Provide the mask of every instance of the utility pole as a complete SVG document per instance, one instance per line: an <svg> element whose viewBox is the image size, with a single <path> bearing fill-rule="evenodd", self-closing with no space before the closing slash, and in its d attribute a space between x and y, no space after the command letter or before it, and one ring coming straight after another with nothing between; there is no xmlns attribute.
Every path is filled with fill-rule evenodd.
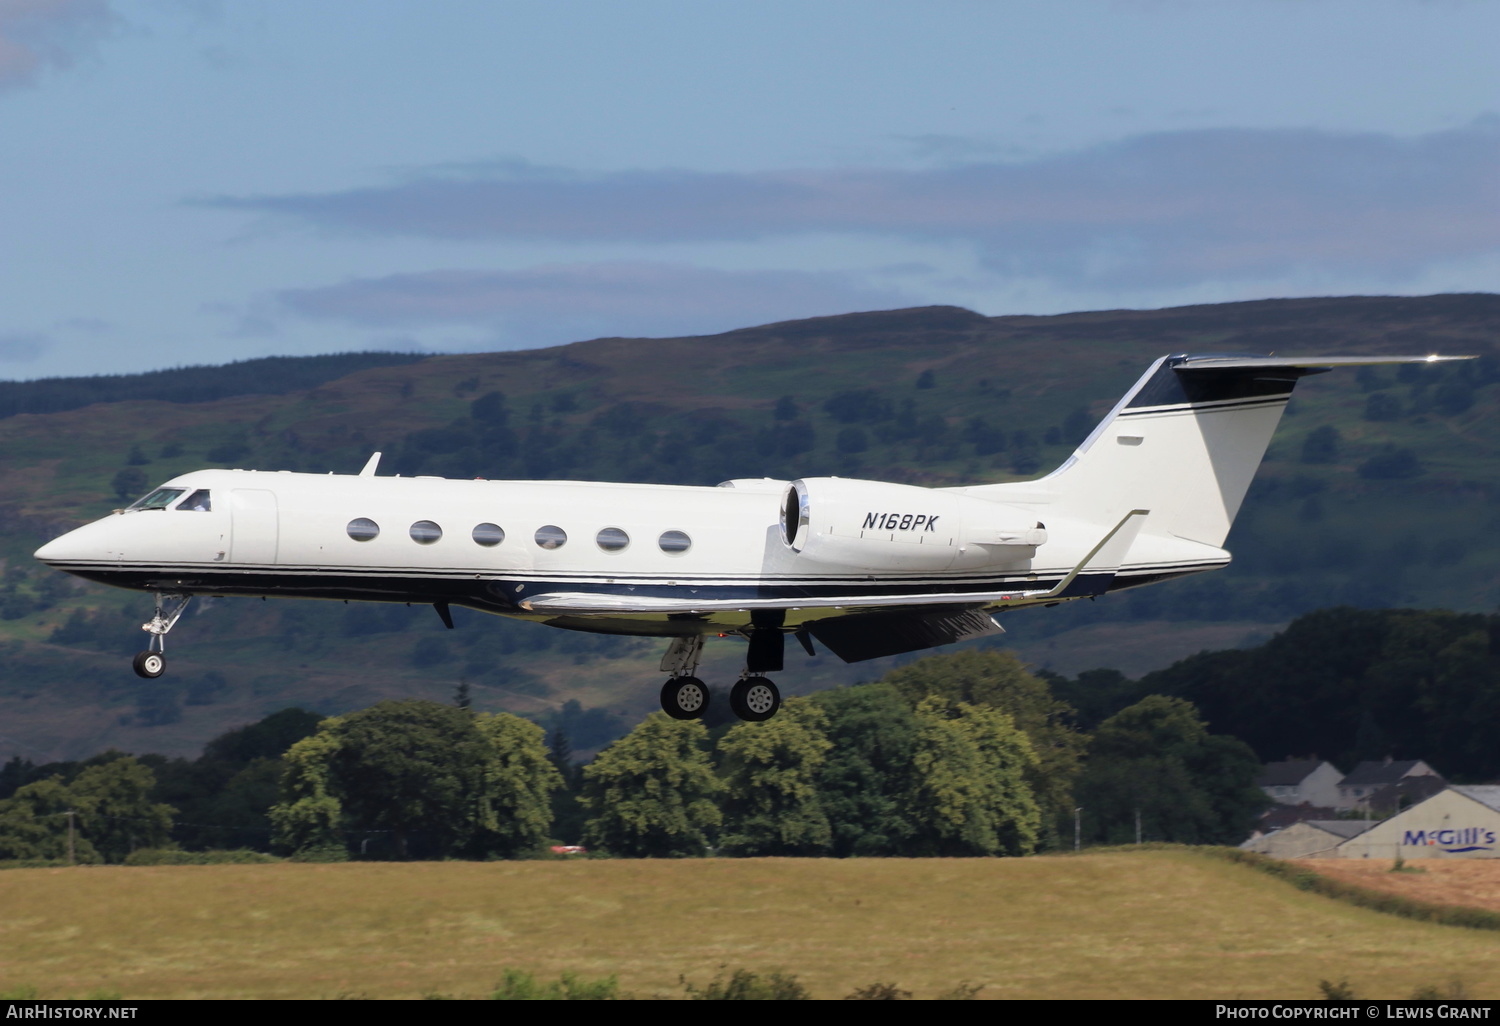
<svg viewBox="0 0 1500 1026"><path fill-rule="evenodd" d="M1142 842L1141 816L1138 806L1135 810L1135 843L1139 846Z"/></svg>
<svg viewBox="0 0 1500 1026"><path fill-rule="evenodd" d="M1081 849L1081 816L1082 807L1075 807L1074 812L1074 825L1075 829L1074 848L1075 852Z"/></svg>
<svg viewBox="0 0 1500 1026"><path fill-rule="evenodd" d="M76 814L75 810L69 809L65 814L68 820L68 839L67 843L69 863L71 867L76 865L74 820Z"/></svg>

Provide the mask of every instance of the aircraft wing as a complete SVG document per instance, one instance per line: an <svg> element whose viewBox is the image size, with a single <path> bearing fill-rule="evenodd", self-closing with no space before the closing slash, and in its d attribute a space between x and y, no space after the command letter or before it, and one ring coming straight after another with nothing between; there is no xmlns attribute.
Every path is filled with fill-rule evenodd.
<svg viewBox="0 0 1500 1026"><path fill-rule="evenodd" d="M986 593L964 592L909 595L851 596L714 600L585 593L550 593L534 596L520 603L522 610L535 613L590 615L634 614L684 614L787 609L883 610L912 607L966 605L978 607L1041 597L1047 592L1015 589L1009 591Z"/></svg>
<svg viewBox="0 0 1500 1026"><path fill-rule="evenodd" d="M934 647L965 639L1003 633L1002 629L985 610L989 606L1032 604L1105 592L1150 512L1134 509L1103 537L1075 567L1050 588L1016 588L985 593L965 592L937 592L915 595L895 595L721 600L575 592L556 592L532 596L519 603L528 612L559 615L604 617L625 614L702 614L804 609L829 613L807 621L797 632L800 637L811 635L847 662Z"/></svg>
<svg viewBox="0 0 1500 1026"><path fill-rule="evenodd" d="M783 609L896 609L917 606L982 606L1068 598L1103 593L1122 563L1150 512L1137 509L1127 513L1054 587L1041 589L1012 588L990 592L936 592L908 595L859 595L798 598L716 599L645 596L632 594L580 592L551 592L531 596L518 603L523 610L539 613L593 615L640 613L682 614Z"/></svg>

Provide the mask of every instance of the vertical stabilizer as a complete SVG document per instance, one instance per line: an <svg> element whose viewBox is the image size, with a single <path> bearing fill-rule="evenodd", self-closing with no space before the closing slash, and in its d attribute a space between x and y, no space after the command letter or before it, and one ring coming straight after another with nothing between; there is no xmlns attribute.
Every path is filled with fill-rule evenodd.
<svg viewBox="0 0 1500 1026"><path fill-rule="evenodd" d="M1001 501L1016 487L1045 491L1057 513L1094 523L1116 523L1132 509L1151 509L1151 534L1172 536L1221 548L1298 379L1339 366L1434 362L1465 357L1284 357L1171 355L1157 360L1062 466L1045 478L1026 486L998 485L964 489L969 494Z"/></svg>

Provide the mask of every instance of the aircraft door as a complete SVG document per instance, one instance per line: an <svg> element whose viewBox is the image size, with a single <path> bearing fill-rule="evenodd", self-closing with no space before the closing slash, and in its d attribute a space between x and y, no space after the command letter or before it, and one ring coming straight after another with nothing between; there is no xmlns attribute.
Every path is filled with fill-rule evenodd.
<svg viewBox="0 0 1500 1026"><path fill-rule="evenodd" d="M277 500L273 492L261 489L234 489L231 493L231 542L230 561L234 563L271 564L276 563L279 541L279 526Z"/></svg>

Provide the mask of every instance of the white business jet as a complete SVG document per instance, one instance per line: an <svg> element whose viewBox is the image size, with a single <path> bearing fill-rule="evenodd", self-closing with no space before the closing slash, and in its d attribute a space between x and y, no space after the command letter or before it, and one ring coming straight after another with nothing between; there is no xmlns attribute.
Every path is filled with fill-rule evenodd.
<svg viewBox="0 0 1500 1026"><path fill-rule="evenodd" d="M938 489L843 478L732 480L715 487L380 477L377 452L357 476L205 469L174 478L133 504L42 546L36 558L79 577L156 594L148 648L133 660L138 675L155 678L165 669L164 640L193 596L259 596L430 603L451 629L453 605L580 631L669 638L661 700L666 713L683 720L703 715L711 693L696 673L705 638L731 636L749 641L744 671L728 696L736 716L768 720L782 702L767 673L781 670L788 634L812 655L815 641L850 663L1003 632L994 617L1009 610L1088 597L1227 566L1232 556L1221 547L1298 378L1340 366L1435 362L1468 357L1323 358L1175 355L1157 360L1059 469L1036 481Z"/></svg>

